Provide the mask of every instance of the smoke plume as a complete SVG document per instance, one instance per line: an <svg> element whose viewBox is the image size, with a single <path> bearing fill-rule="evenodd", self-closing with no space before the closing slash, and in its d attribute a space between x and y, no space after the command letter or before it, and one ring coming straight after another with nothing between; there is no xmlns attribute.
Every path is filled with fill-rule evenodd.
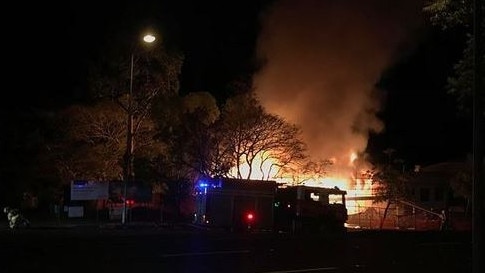
<svg viewBox="0 0 485 273"><path fill-rule="evenodd" d="M365 151L370 132L381 132L384 128L384 123L375 116L383 106L380 96L376 90L375 85L384 69L395 59L398 48L408 35L410 29L416 25L420 9L416 0L391 1L387 0L348 1L344 0L282 0L275 3L262 18L263 28L258 43L258 56L265 61L263 67L253 80L256 93L264 107L271 113L276 114L301 127L303 132L303 139L308 146L311 157L315 159L342 159L347 163L351 151L359 153Z"/></svg>

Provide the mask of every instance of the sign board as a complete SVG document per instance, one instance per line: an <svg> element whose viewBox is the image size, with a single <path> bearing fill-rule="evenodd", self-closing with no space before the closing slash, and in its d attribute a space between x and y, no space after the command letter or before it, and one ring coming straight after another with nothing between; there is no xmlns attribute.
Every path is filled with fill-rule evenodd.
<svg viewBox="0 0 485 273"><path fill-rule="evenodd" d="M82 218L84 215L84 208L81 206L72 206L68 207L68 217L71 218Z"/></svg>
<svg viewBox="0 0 485 273"><path fill-rule="evenodd" d="M71 200L89 200L108 199L109 195L109 182L89 181L81 180L71 181Z"/></svg>

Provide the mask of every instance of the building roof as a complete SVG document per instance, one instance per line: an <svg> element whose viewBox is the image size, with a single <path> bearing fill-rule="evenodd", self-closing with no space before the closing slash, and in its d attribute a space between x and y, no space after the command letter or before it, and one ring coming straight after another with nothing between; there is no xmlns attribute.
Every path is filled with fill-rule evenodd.
<svg viewBox="0 0 485 273"><path fill-rule="evenodd" d="M453 177L461 172L466 171L469 166L466 162L442 162L426 166L420 169L409 182L414 184L425 185L447 185Z"/></svg>

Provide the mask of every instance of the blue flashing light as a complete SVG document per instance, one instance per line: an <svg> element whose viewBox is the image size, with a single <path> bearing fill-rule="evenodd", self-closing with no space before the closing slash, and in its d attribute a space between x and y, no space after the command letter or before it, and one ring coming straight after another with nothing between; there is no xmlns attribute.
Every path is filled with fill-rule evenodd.
<svg viewBox="0 0 485 273"><path fill-rule="evenodd" d="M208 179L210 180L202 179L200 180L199 180L196 187L198 188L207 190L207 188L218 188L222 187L222 184L220 180L216 180Z"/></svg>
<svg viewBox="0 0 485 273"><path fill-rule="evenodd" d="M73 181L73 187L76 188L83 188L87 186L88 184L88 182L86 181Z"/></svg>

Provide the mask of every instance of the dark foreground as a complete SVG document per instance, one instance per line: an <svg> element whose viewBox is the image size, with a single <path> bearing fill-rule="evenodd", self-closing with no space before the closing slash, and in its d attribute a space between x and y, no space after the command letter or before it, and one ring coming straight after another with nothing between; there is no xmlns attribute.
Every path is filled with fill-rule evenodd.
<svg viewBox="0 0 485 273"><path fill-rule="evenodd" d="M1 272L102 272L158 272L259 272L263 273L290 272L460 272L472 272L471 249L471 233L391 231L349 231L346 235L334 236L297 235L266 233L233 233L198 230L190 227L172 227L174 228L113 229L109 230L93 228L89 229L38 229L24 230L13 233L8 230L0 230L0 254L2 258Z"/></svg>

